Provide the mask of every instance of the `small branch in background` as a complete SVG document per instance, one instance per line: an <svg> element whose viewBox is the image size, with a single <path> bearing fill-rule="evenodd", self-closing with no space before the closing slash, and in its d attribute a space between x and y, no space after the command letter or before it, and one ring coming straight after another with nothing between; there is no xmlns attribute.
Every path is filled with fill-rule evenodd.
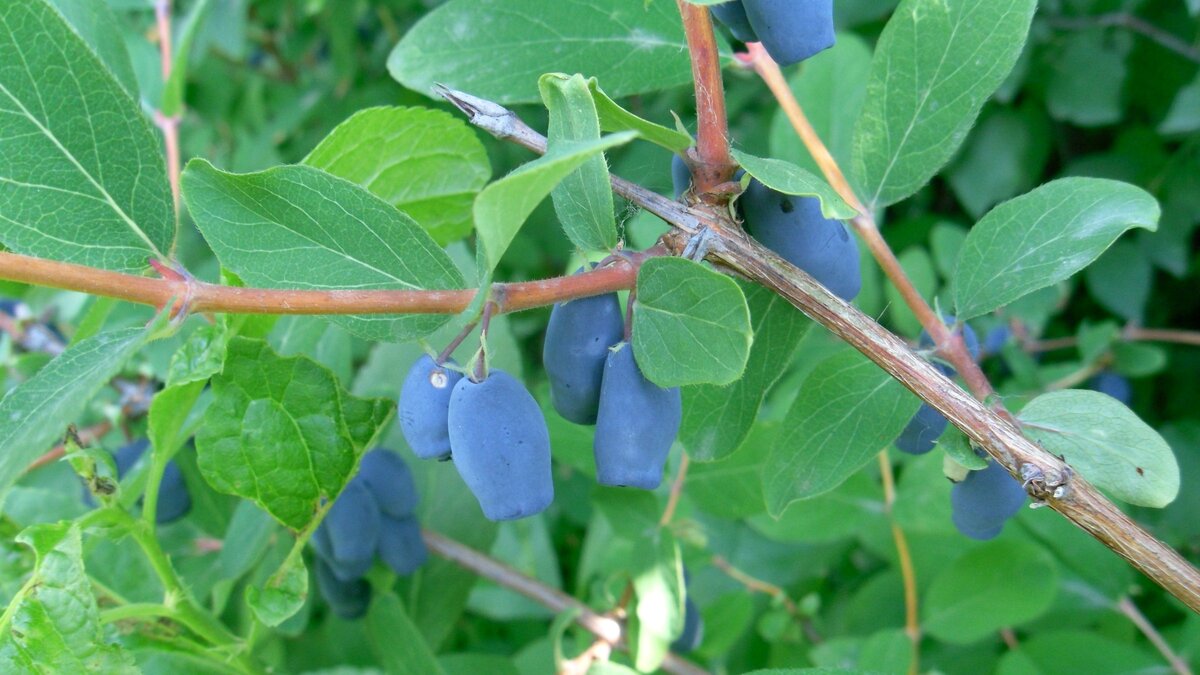
<svg viewBox="0 0 1200 675"><path fill-rule="evenodd" d="M625 649L624 627L620 621L597 613L585 604L561 591L550 587L486 555L439 533L427 529L422 531L425 542L431 552L497 584L519 593L556 613L573 612L575 623L613 647ZM661 666L662 670L677 675L706 675L706 671L674 654L668 653Z"/></svg>
<svg viewBox="0 0 1200 675"><path fill-rule="evenodd" d="M1130 342L1159 342L1195 346L1200 346L1200 332L1171 329L1151 329L1129 326L1120 333L1120 340ZM1078 346L1078 338L1074 336L1065 337L1042 340L1027 340L1022 342L1022 347L1026 352L1037 353L1072 348Z"/></svg>
<svg viewBox="0 0 1200 675"><path fill-rule="evenodd" d="M1200 64L1200 49L1188 44L1174 35L1132 14L1118 12L1094 16L1080 17L1050 16L1045 19L1051 27L1069 30L1086 30L1102 27L1121 27L1148 38L1162 47L1179 55L1195 63Z"/></svg>
<svg viewBox="0 0 1200 675"><path fill-rule="evenodd" d="M670 524L674 516L684 485L690 464L690 458L685 451L682 455L678 471L671 487L667 504L663 512L659 522L660 527L665 527Z"/></svg>
<svg viewBox="0 0 1200 675"><path fill-rule="evenodd" d="M893 468L886 449L878 455L884 494L884 510L890 524L902 578L905 602L905 632L912 644L912 655L908 671L910 675L915 675L919 672L921 631L919 620L919 598L914 565L906 536L894 517L893 508L896 494Z"/></svg>
<svg viewBox="0 0 1200 675"><path fill-rule="evenodd" d="M180 194L180 157L178 127L180 119L176 116L166 116L156 111L154 117L156 125L163 131L166 153L168 177L172 193L177 227L179 222ZM171 21L172 0L156 0L154 5L161 64L161 69L164 86L170 79L174 56L172 46Z"/></svg>
<svg viewBox="0 0 1200 675"><path fill-rule="evenodd" d="M1015 633L1010 627L1005 627L1000 629L999 633L1007 648L1011 651L1015 651L1019 649L1020 645Z"/></svg>
<svg viewBox="0 0 1200 675"><path fill-rule="evenodd" d="M814 645L822 642L823 638L816 630L809 617L803 614L795 603L782 588L752 576L734 566L722 556L714 555L711 561L714 566L735 581L741 584L749 591L767 595L782 606L801 628L807 640Z"/></svg>
<svg viewBox="0 0 1200 675"><path fill-rule="evenodd" d="M715 199L714 203L722 203L728 200L728 194L715 195L717 187L729 181L737 168L730 154L729 137L720 59L711 19L707 8L681 0L676 1L682 18L690 55L697 110L697 143L691 163L696 193L705 198Z"/></svg>
<svg viewBox="0 0 1200 675"><path fill-rule="evenodd" d="M1178 675L1192 675L1192 671L1186 661L1173 651L1171 647L1130 598L1126 596L1121 598L1116 604L1116 608L1129 619L1138 629L1154 646L1169 664L1174 673Z"/></svg>

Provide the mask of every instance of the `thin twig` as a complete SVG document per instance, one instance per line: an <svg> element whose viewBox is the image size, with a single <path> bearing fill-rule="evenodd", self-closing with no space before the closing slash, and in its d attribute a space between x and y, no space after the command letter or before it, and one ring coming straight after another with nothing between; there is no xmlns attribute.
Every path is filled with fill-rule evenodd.
<svg viewBox="0 0 1200 675"><path fill-rule="evenodd" d="M1050 26L1069 30L1087 30L1099 27L1122 27L1144 36L1166 49L1196 63L1200 63L1200 49L1189 44L1163 29L1153 25L1134 15L1120 12L1087 17L1050 16L1046 19Z"/></svg>
<svg viewBox="0 0 1200 675"><path fill-rule="evenodd" d="M912 654L908 671L912 675L919 673L921 631L919 620L919 598L914 565L906 536L894 517L893 509L895 493L894 473L886 449L878 455L884 494L884 511L889 520L901 573L905 602L905 632L912 645Z"/></svg>
<svg viewBox="0 0 1200 675"><path fill-rule="evenodd" d="M166 153L168 177L172 194L177 226L179 221L180 193L180 157L178 127L180 119L176 116L167 116L157 111L154 120L163 132ZM171 14L172 4L171 0L156 0L155 5L156 24L160 51L161 69L164 86L169 82L172 71L174 55L172 46L171 23Z"/></svg>
<svg viewBox="0 0 1200 675"><path fill-rule="evenodd" d="M785 590L776 585L752 576L734 566L725 557L715 554L711 560L713 566L742 585L749 591L766 595L781 605L784 609L802 629L806 638L812 644L819 644L824 638L816 631L809 617L803 614Z"/></svg>
<svg viewBox="0 0 1200 675"><path fill-rule="evenodd" d="M1117 609L1128 618L1153 645L1165 659L1177 675L1191 675L1192 671L1186 661L1176 653L1130 598L1126 596L1121 598L1116 604Z"/></svg>
<svg viewBox="0 0 1200 675"><path fill-rule="evenodd" d="M685 451L682 455L678 471L671 487L667 503L659 522L660 526L664 527L670 524L673 518L681 496L690 464L690 458Z"/></svg>
<svg viewBox="0 0 1200 675"><path fill-rule="evenodd" d="M195 281L145 277L0 251L0 279L98 295L161 308L191 292L190 311L197 313L208 312L293 315L382 314L457 314L467 309L476 293L475 289L410 291L394 290L334 290L320 291L230 287ZM653 249L638 256L589 272L539 281L504 284L506 299L502 312L516 312L557 302L632 288L641 262L648 257L663 254L661 250Z"/></svg>
<svg viewBox="0 0 1200 675"><path fill-rule="evenodd" d="M1128 327L1120 333L1120 340L1128 342L1160 342L1194 346L1200 346L1200 332L1174 329L1153 329L1133 327ZM1072 348L1078 346L1078 339L1075 335L1043 340L1029 340L1022 343L1022 347L1026 352L1037 353Z"/></svg>
<svg viewBox="0 0 1200 675"><path fill-rule="evenodd" d="M423 539L431 552L493 582L519 593L556 613L573 612L575 623L589 632L617 648L626 649L623 624L615 619L599 614L580 601L461 543L431 530L423 530ZM661 666L664 671L679 675L706 675L706 671L674 654L668 653Z"/></svg>

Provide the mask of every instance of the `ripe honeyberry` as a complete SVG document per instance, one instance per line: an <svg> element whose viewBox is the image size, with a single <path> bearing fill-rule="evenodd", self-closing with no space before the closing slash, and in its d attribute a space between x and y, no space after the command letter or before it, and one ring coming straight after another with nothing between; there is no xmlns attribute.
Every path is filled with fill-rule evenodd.
<svg viewBox="0 0 1200 675"><path fill-rule="evenodd" d="M1128 406L1132 403L1132 388L1128 379L1111 371L1104 371L1093 377L1087 384L1088 388L1106 394Z"/></svg>
<svg viewBox="0 0 1200 675"><path fill-rule="evenodd" d="M447 427L447 411L453 387L462 379L462 374L446 367L437 365L431 357L425 355L418 359L408 373L402 386L399 401L399 416L401 431L416 456L422 459L446 459L451 453Z"/></svg>
<svg viewBox="0 0 1200 675"><path fill-rule="evenodd" d="M903 452L916 455L925 454L934 448L937 440L945 430L948 424L947 419L926 403L922 403L917 412L895 441L895 446ZM980 354L980 345L976 335L969 325L964 323L961 327L963 340L973 359L978 359ZM927 349L934 347L934 342L927 332L922 331L919 341L921 348ZM932 364L948 377L954 377L956 373L951 366L936 362ZM947 324L953 325L955 320L954 316L943 316Z"/></svg>
<svg viewBox="0 0 1200 675"><path fill-rule="evenodd" d="M862 290L858 248L840 221L823 218L820 208L820 202L817 198L787 195L772 190L753 178L738 202L748 232L760 242L797 267L806 272L836 295L847 301L851 300Z"/></svg>
<svg viewBox="0 0 1200 675"><path fill-rule="evenodd" d="M319 554L330 564L331 570L340 580L347 581L366 575L373 563L380 535L381 521L380 509L374 497L363 481L354 479L348 483L337 498L314 535L314 546Z"/></svg>
<svg viewBox="0 0 1200 675"><path fill-rule="evenodd" d="M970 538L981 540L992 539L1000 533L1005 522L1017 513L1025 501L1026 494L1020 482L1015 479L998 463L990 462L985 469L970 472L964 480L953 487L951 492L952 520L959 532Z"/></svg>
<svg viewBox="0 0 1200 675"><path fill-rule="evenodd" d="M555 409L564 419L579 424L595 424L605 360L609 348L621 340L624 332L624 318L616 293L607 293L602 295L573 300L555 305L551 313L543 350L543 361L551 386L551 398Z"/></svg>
<svg viewBox="0 0 1200 675"><path fill-rule="evenodd" d="M709 9L714 18L726 26L737 40L744 42L755 42L759 41L754 29L750 23L742 0L734 0L710 6Z"/></svg>
<svg viewBox="0 0 1200 675"><path fill-rule="evenodd" d="M480 383L465 377L455 385L449 407L449 436L456 468L478 501L486 518L495 521L518 519L541 512L554 500L548 427L537 402L521 383L503 371L494 370Z"/></svg>
<svg viewBox="0 0 1200 675"><path fill-rule="evenodd" d="M679 430L682 416L680 388L661 388L645 378L637 365L631 345L623 342L613 348L606 359L594 445L594 452L598 482L603 485L655 489L661 482L665 461Z"/></svg>
<svg viewBox="0 0 1200 675"><path fill-rule="evenodd" d="M833 19L833 0L743 0L744 9L753 32L773 59L782 66L795 64L833 46L835 42Z"/></svg>
<svg viewBox="0 0 1200 675"><path fill-rule="evenodd" d="M396 574L404 576L411 575L427 560L428 553L422 537L419 524L415 517L396 518L388 515L382 515L381 530L378 545L378 555Z"/></svg>
<svg viewBox="0 0 1200 675"><path fill-rule="evenodd" d="M315 574L318 588L335 614L344 619L351 620L360 618L366 613L371 597L371 585L361 577L348 580L340 579L335 571L325 560L317 558Z"/></svg>
<svg viewBox="0 0 1200 675"><path fill-rule="evenodd" d="M404 518L412 515L418 506L418 495L411 472L400 456L392 451L382 448L376 448L365 455L362 460L357 478L362 481L371 493L383 514L395 518Z"/></svg>

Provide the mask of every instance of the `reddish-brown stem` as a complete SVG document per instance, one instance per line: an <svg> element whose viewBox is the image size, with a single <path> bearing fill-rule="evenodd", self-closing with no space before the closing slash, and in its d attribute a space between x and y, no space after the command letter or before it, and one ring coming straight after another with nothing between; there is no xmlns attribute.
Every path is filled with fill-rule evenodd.
<svg viewBox="0 0 1200 675"><path fill-rule="evenodd" d="M472 321L467 324L460 332L439 354L435 361L438 366L443 365L451 356L458 347L473 331L478 322Z"/></svg>
<svg viewBox="0 0 1200 675"><path fill-rule="evenodd" d="M463 544L431 530L423 530L423 539L431 552L460 566L480 576L519 593L556 613L573 612L575 623L599 638L618 648L627 649L624 639L624 626L617 619L599 614L583 603ZM664 671L679 675L707 675L705 670L673 654L667 653L661 667Z"/></svg>
<svg viewBox="0 0 1200 675"><path fill-rule="evenodd" d="M667 504L663 512L659 522L660 526L664 527L670 524L673 518L681 496L690 464L690 458L685 451L681 457L678 472L672 484L669 495Z"/></svg>
<svg viewBox="0 0 1200 675"><path fill-rule="evenodd" d="M752 576L735 567L721 555L716 555L711 559L712 565L731 578L744 586L749 591L766 595L782 605L784 609L801 627L807 639L813 644L819 644L822 640L821 636L817 633L808 617L803 615L796 604L788 595L785 590L775 585Z"/></svg>
<svg viewBox="0 0 1200 675"><path fill-rule="evenodd" d="M1153 329L1130 327L1121 332L1120 339L1127 341L1138 341L1161 342L1194 346L1200 346L1200 332L1170 329ZM1072 336L1064 337L1045 340L1030 340L1021 344L1024 350L1030 352L1043 352L1076 347L1079 338Z"/></svg>
<svg viewBox="0 0 1200 675"><path fill-rule="evenodd" d="M424 313L431 314L457 314L467 309L476 293L475 289L412 291L390 290L349 291L345 290L315 291L229 287L201 282L150 278L0 251L0 279L81 292L162 308L174 299L185 298L191 285L191 311L197 313L213 312L292 315L375 314ZM504 284L505 301L501 312L515 312L567 300L633 288L641 261L648 257L662 254L661 250L653 250L586 273L538 281Z"/></svg>
<svg viewBox="0 0 1200 675"><path fill-rule="evenodd" d="M166 153L168 177L173 199L177 223L179 219L178 211L180 206L180 156L178 130L179 119L174 116L168 117L156 111L154 120L163 132ZM171 0L156 0L155 10L163 83L167 83L171 76L173 61L173 53L171 31Z"/></svg>
<svg viewBox="0 0 1200 675"><path fill-rule="evenodd" d="M730 180L736 168L730 153L726 110L720 59L711 19L707 8L681 0L676 0L682 18L691 59L697 110L697 142L694 156L690 158L695 192L702 198L716 203L728 200L728 194L721 194L716 188Z"/></svg>

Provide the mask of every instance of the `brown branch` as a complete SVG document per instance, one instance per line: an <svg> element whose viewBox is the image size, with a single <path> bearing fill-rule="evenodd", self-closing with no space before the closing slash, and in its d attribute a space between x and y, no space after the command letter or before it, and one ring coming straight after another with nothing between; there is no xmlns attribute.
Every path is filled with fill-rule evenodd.
<svg viewBox="0 0 1200 675"><path fill-rule="evenodd" d="M1123 330L1120 336L1121 341L1134 342L1160 342L1178 344L1190 346L1200 346L1200 332L1174 329L1150 329L1131 326ZM1053 351L1061 349L1074 348L1078 343L1078 338L1074 336L1065 337L1042 340L1030 340L1022 342L1022 348L1030 353Z"/></svg>
<svg viewBox="0 0 1200 675"><path fill-rule="evenodd" d="M423 539L431 552L493 582L519 593L556 613L573 612L575 623L594 635L617 648L627 649L624 638L624 627L619 620L599 614L578 600L463 544L431 530L423 530ZM661 666L665 672L681 675L706 675L706 671L679 656L668 653Z"/></svg>
<svg viewBox="0 0 1200 675"><path fill-rule="evenodd" d="M671 486L667 504L660 518L659 525L662 527L669 525L673 518L679 502L683 489L690 464L690 458L685 451L682 455L677 475Z"/></svg>
<svg viewBox="0 0 1200 675"><path fill-rule="evenodd" d="M1165 659L1177 675L1192 675L1192 671L1186 661L1173 651L1171 647L1129 597L1122 597L1116 604L1117 609L1126 616L1153 645Z"/></svg>
<svg viewBox="0 0 1200 675"><path fill-rule="evenodd" d="M345 290L315 291L231 287L195 281L138 276L0 251L0 279L98 295L161 308L176 299L190 296L189 310L196 313L212 312L293 315L376 314L424 313L429 314L456 314L467 309L476 293L475 289L414 291L384 290L353 291ZM572 299L632 288L641 262L647 257L662 254L661 250L652 249L644 253L619 260L608 266L579 274L538 281L503 284L505 299L501 312L514 312Z"/></svg>
<svg viewBox="0 0 1200 675"><path fill-rule="evenodd" d="M1120 12L1087 17L1075 17L1053 16L1047 18L1048 23L1053 27L1071 30L1086 30L1099 27L1122 27L1144 36L1168 50L1200 65L1200 49L1188 44L1174 35L1134 15Z"/></svg>
<svg viewBox="0 0 1200 675"><path fill-rule="evenodd" d="M696 193L703 199L721 203L728 200L728 193L718 194L717 188L731 179L737 167L731 158L720 58L711 19L707 8L681 0L676 1L682 18L690 55L697 110L697 143L694 156L690 161Z"/></svg>
<svg viewBox="0 0 1200 675"><path fill-rule="evenodd" d="M727 211L702 204L689 207L628 182L613 176L613 191L671 224L675 228L662 238L665 246L678 253L685 248L690 238L706 230L710 237L708 261L775 291L817 322L858 350L939 412L1016 477L1021 475L1021 466L1028 465L1046 475L1067 476L1066 464L1023 436L1013 420L982 404L914 352L900 339L857 309L834 295L803 272L753 240L728 221ZM1136 568L1193 609L1200 612L1200 572L1174 550L1145 531L1078 475L1074 475L1060 494L1047 494L1032 485L1033 494L1131 563ZM458 92L442 90L445 97L469 115L471 121L486 130L499 129L526 147L544 146L545 140L500 105ZM953 353L977 371L960 337L953 337ZM938 320L937 325L949 340L949 332Z"/></svg>
<svg viewBox="0 0 1200 675"><path fill-rule="evenodd" d="M166 153L168 177L173 199L177 228L179 223L180 191L180 178L179 119L175 116L168 116L156 112L154 116L155 121L163 133ZM169 82L173 64L173 54L171 28L171 0L155 0L155 11L157 32L160 51L161 69L164 86Z"/></svg>

